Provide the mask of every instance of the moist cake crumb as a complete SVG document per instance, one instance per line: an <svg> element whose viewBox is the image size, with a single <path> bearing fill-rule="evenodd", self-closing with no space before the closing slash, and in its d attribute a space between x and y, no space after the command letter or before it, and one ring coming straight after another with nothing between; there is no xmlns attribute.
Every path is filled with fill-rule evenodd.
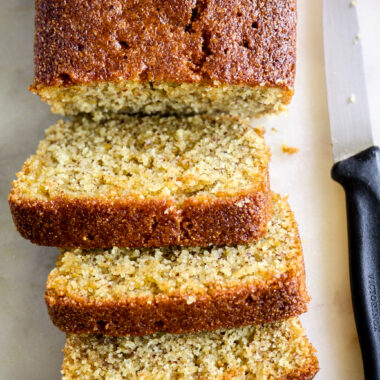
<svg viewBox="0 0 380 380"><path fill-rule="evenodd" d="M211 332L181 335L159 334L141 337L106 337L98 335L68 335L64 351L64 360L62 368L63 380L118 379L165 380L192 380L213 379L249 380L312 379L318 371L318 363L314 349L307 339L298 319L294 318L283 322L258 326L251 326Z"/></svg>

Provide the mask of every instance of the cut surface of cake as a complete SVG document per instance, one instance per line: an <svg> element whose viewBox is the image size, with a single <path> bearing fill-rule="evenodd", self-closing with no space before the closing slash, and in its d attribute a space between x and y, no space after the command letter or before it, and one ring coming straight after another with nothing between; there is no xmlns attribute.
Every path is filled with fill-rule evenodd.
<svg viewBox="0 0 380 380"><path fill-rule="evenodd" d="M64 251L48 278L45 298L52 321L63 331L78 333L98 333L110 335L144 335L160 332L181 333L271 322L291 317L306 311L306 305L309 299L306 289L302 250L294 217L285 199L274 194L274 212L265 236L255 244L237 246L196 248L175 247L150 249L119 249L87 251L77 250Z"/></svg>
<svg viewBox="0 0 380 380"><path fill-rule="evenodd" d="M40 143L37 153L27 160L13 185L9 200L14 221L21 234L35 243L49 246L82 248L143 247L178 245L199 246L233 244L239 244L253 241L264 234L271 210L271 197L269 189L268 168L270 153L262 136L262 131L254 128L244 120L225 115L221 116L167 117L139 117L120 116L113 119L96 122L88 118L80 118L73 121L61 121L47 130L45 139Z"/></svg>
<svg viewBox="0 0 380 380"><path fill-rule="evenodd" d="M84 379L113 379L172 380L176 379L193 380L309 380L315 376L319 368L314 348L307 339L298 319L291 319L286 321L267 325L242 327L228 330L220 330L212 332L181 335L159 334L141 337L106 337L98 335L80 335L69 334L66 341L62 370L63 380Z"/></svg>
<svg viewBox="0 0 380 380"><path fill-rule="evenodd" d="M60 1L36 0L35 65L35 82L30 88L52 107L52 111L65 115L91 113L100 117L109 113L122 112L130 114L191 114L224 112L247 117L280 112L289 103L293 94L296 56L296 0L140 0L132 1L94 0L90 2L73 0Z"/></svg>

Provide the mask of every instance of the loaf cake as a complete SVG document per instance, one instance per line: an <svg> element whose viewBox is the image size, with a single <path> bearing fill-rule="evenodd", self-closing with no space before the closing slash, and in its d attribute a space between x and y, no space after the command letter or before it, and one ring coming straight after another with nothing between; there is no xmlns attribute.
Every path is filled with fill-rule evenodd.
<svg viewBox="0 0 380 380"><path fill-rule="evenodd" d="M98 117L117 112L132 114L178 114L183 115L222 112L252 117L281 111L291 100L294 86L296 55L296 0L126 0L120 1L106 0L79 1L75 0L36 0L35 37L35 79L31 89L52 107L53 112L68 115L91 113Z"/></svg>
<svg viewBox="0 0 380 380"><path fill-rule="evenodd" d="M64 351L64 360L62 368L63 380L124 379L159 380L224 380L228 379L277 380L308 380L314 377L319 368L314 349L307 339L298 319L291 319L286 321L267 325L242 327L228 330L181 335L159 334L141 337L106 337L98 335L68 335Z"/></svg>
<svg viewBox="0 0 380 380"><path fill-rule="evenodd" d="M270 217L271 201L268 176L269 149L261 135L262 131L254 128L247 122L231 116L155 117L142 118L120 115L111 120L104 120L98 123L89 118L81 117L71 121L61 121L46 131L46 139L40 143L37 153L28 159L13 186L9 199L11 209L16 226L23 236L36 244L70 248L146 247L176 245L199 246L233 244L242 244L253 241L263 235Z"/></svg>
<svg viewBox="0 0 380 380"><path fill-rule="evenodd" d="M78 249L64 251L48 278L45 298L52 321L63 331L74 333L99 333L109 335L146 335L158 332L181 333L271 322L297 315L305 311L309 298L306 291L302 250L294 217L285 199L273 194L274 210L266 235L255 244L240 246L195 248L174 247L150 249L120 249L84 251Z"/></svg>

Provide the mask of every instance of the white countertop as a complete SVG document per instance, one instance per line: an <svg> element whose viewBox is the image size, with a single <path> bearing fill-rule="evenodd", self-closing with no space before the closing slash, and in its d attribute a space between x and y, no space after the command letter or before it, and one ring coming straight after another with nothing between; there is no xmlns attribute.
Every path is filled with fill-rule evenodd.
<svg viewBox="0 0 380 380"><path fill-rule="evenodd" d="M288 194L300 226L304 247L308 288L312 298L308 313L301 317L309 337L317 349L321 368L316 380L363 380L360 352L353 319L349 290L344 196L341 187L329 178L332 164L325 90L322 43L321 0L298 0L299 14L298 47L298 68L296 94L288 115L254 123L266 125L267 137L273 152L271 171L272 186L275 191ZM0 380L53 380L59 378L64 336L50 323L43 300L45 282L48 272L53 268L57 251L53 248L38 247L21 238L14 229L7 205L7 196L12 180L27 156L34 152L47 127L57 119L39 99L26 90L33 77L32 53L33 37L33 0L13 0L0 2L0 251ZM373 0L358 0L358 8L360 13L362 42L364 47L368 84L372 110L373 125L378 127L376 133L380 138L380 96L378 92L380 52L380 2ZM289 156L280 153L283 142L300 148L299 153ZM277 133L271 131L272 126L278 129Z"/></svg>

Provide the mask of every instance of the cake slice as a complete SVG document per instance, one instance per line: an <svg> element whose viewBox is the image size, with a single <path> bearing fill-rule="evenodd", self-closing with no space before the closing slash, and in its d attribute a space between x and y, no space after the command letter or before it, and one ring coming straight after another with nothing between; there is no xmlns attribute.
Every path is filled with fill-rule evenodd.
<svg viewBox="0 0 380 380"><path fill-rule="evenodd" d="M116 379L167 380L224 380L228 379L277 380L308 380L314 377L319 368L314 349L307 339L298 319L292 319L268 325L242 327L228 330L182 335L157 334L152 336L136 337L106 337L98 335L68 335L64 351L64 359L62 370L64 380Z"/></svg>
<svg viewBox="0 0 380 380"><path fill-rule="evenodd" d="M270 154L259 129L253 128L248 122L229 116L200 116L177 118L115 116L112 120L96 122L88 118L80 118L73 121L61 121L46 131L46 139L40 143L37 153L28 159L13 186L9 199L12 214L17 228L24 237L39 245L82 248L137 247L156 247L173 245L198 246L233 244L241 244L253 241L264 234L271 210L271 198L269 189L268 168Z"/></svg>
<svg viewBox="0 0 380 380"><path fill-rule="evenodd" d="M263 114L280 112L290 102L294 88L296 53L296 0L262 0L258 1L238 0L137 0L133 1L95 0L90 1L67 0L63 1L37 0L35 24L35 79L31 89L52 107L52 111L65 115L75 115L81 113L92 113L100 117L108 113L123 112L131 114L166 114L230 113L241 116L259 116Z"/></svg>
<svg viewBox="0 0 380 380"><path fill-rule="evenodd" d="M48 278L45 298L52 321L63 331L75 333L99 333L109 335L145 335L158 332L181 333L271 322L297 315L305 311L309 298L306 291L302 250L294 217L286 201L274 194L274 213L266 235L255 244L241 246L196 248L177 247L150 249L119 249L87 251L75 250L64 251Z"/></svg>

